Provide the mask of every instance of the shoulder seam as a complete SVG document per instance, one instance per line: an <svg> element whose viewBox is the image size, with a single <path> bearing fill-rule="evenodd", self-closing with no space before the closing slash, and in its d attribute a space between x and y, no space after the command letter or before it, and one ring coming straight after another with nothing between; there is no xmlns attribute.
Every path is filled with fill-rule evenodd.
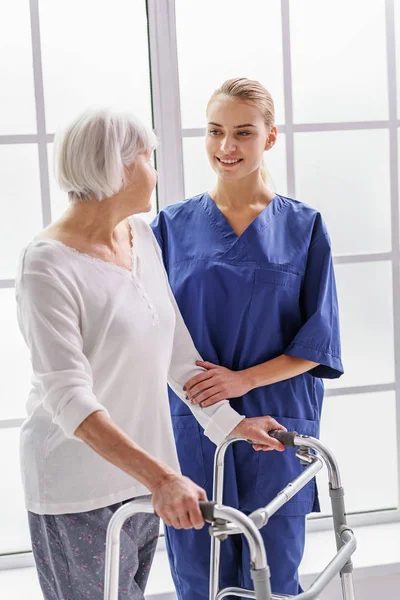
<svg viewBox="0 0 400 600"><path fill-rule="evenodd" d="M310 250L321 238L326 237L328 236L328 232L324 232L326 233L321 234L318 238L313 241L309 248Z"/></svg>

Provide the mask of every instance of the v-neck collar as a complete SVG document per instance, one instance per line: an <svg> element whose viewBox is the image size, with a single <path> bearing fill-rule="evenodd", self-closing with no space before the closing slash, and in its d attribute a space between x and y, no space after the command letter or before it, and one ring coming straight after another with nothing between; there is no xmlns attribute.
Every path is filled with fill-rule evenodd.
<svg viewBox="0 0 400 600"><path fill-rule="evenodd" d="M253 220L239 236L234 230L227 219L211 197L209 193L205 192L201 199L201 203L213 224L226 241L233 243L245 240L250 230L260 231L268 226L281 211L285 204L284 198L276 194L271 201Z"/></svg>

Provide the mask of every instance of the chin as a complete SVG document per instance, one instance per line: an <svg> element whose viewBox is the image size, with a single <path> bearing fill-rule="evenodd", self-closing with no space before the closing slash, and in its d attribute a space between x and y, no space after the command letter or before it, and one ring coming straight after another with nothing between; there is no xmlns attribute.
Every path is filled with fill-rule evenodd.
<svg viewBox="0 0 400 600"><path fill-rule="evenodd" d="M239 180L243 178L243 176L242 174L232 173L218 173L219 178L224 181L229 182L236 181L234 180Z"/></svg>
<svg viewBox="0 0 400 600"><path fill-rule="evenodd" d="M143 207L140 212L143 213L147 213L151 212L152 208L152 204L150 203L149 203Z"/></svg>

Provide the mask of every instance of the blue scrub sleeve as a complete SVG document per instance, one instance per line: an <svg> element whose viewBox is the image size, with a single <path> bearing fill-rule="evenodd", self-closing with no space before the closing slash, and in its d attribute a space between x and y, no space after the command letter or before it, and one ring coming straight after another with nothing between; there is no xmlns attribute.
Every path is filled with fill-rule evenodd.
<svg viewBox="0 0 400 600"><path fill-rule="evenodd" d="M157 215L150 225L153 233L161 250L163 263L165 268L168 274L166 255L166 245L163 240L163 216L161 212L157 214Z"/></svg>
<svg viewBox="0 0 400 600"><path fill-rule="evenodd" d="M293 340L283 353L319 363L317 367L309 371L312 376L332 379L340 377L344 372L341 360L341 354L338 303L329 235L325 233L316 239L310 247L300 300L304 323Z"/></svg>

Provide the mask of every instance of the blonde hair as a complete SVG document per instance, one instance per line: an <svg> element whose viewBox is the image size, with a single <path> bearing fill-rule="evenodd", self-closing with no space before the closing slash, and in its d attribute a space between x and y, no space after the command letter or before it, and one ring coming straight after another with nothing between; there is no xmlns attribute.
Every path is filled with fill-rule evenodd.
<svg viewBox="0 0 400 600"><path fill-rule="evenodd" d="M257 81L244 78L234 78L226 81L218 88L213 93L207 105L207 111L212 101L218 96L222 95L246 101L255 106L259 109L263 117L267 130L270 131L275 123L275 110L273 98L269 92L262 84ZM264 163L261 169L261 176L266 184L269 178Z"/></svg>
<svg viewBox="0 0 400 600"><path fill-rule="evenodd" d="M70 202L84 201L91 198L96 198L100 201L120 191L126 182L125 168L133 164L140 154L144 154L154 149L157 143L156 137L150 128L145 127L135 116L128 114L115 112L104 108L88 110L76 118L63 130L57 133L55 141L54 152L55 175L61 189L68 192Z"/></svg>

